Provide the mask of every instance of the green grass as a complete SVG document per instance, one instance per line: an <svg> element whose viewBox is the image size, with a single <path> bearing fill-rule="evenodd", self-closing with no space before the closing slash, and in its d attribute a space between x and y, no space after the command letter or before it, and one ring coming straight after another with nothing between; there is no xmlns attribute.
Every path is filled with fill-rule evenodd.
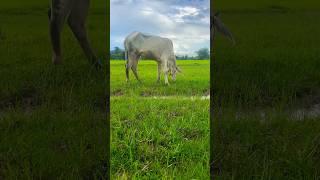
<svg viewBox="0 0 320 180"><path fill-rule="evenodd" d="M130 97L137 96L203 96L209 94L210 75L210 62L207 60L190 60L182 61L184 60L177 61L177 65L182 71L182 73L178 73L176 82L173 82L170 76L169 81L170 85L165 87L164 82L164 77L162 72L160 83L157 83L157 64L155 61L147 60L143 60L139 61L138 69L138 73L139 77L143 84L141 84L136 80L131 70L130 71L130 76L129 74L130 82L126 84L125 65L125 61L121 60L115 60L111 62L111 84L110 82L111 90L111 96L118 96L125 95Z"/></svg>
<svg viewBox="0 0 320 180"><path fill-rule="evenodd" d="M111 174L114 179L126 178L133 179L209 179L209 173L209 100L197 100L186 99L182 100L180 97L203 96L209 94L209 61L177 61L178 66L182 69L183 74L178 74L176 82L171 82L169 86L164 85L163 76L160 84L156 83L157 71L157 66L155 61L139 61L138 70L142 83L138 83L131 72L131 80L127 84L125 80L125 72L124 61L111 61L111 167ZM155 96L170 96L170 99L151 99Z"/></svg>
<svg viewBox="0 0 320 180"><path fill-rule="evenodd" d="M58 66L51 65L51 49L49 37L47 10L50 2L34 1L26 3L15 1L4 2L1 7L0 18L2 22L0 26L0 110L0 179L37 179L41 178L46 179L54 177L67 178L83 178L104 177L106 170L107 150L106 143L105 92L105 79L104 72L97 72L91 68L82 51L69 29L65 26L63 37L63 64ZM94 1L88 21L88 32L94 48L101 59L105 56L105 17L102 10L105 5L105 1Z"/></svg>
<svg viewBox="0 0 320 180"><path fill-rule="evenodd" d="M320 54L318 48L320 39L318 35L320 31L318 20L320 16L319 1L252 1L248 0L239 2L229 0L227 1L216 1L215 10L221 10L221 18L233 33L238 43L233 48L228 41L219 35L216 37L215 48L214 89L215 93L214 100L216 104L215 114L213 147L215 164L215 169L214 173L218 179L317 179L320 173L319 158L318 153L320 117L316 116L312 117L308 116L298 120L293 115L297 113L297 109L309 109L317 106L319 99L320 80L319 61Z"/></svg>
<svg viewBox="0 0 320 180"><path fill-rule="evenodd" d="M200 101L180 100L176 99L170 100L148 100L133 98L123 98L112 101L111 111L112 123L112 136L111 155L112 177L116 179L124 176L130 179L140 179L144 178L161 179L190 179L194 178L201 179L207 179L209 175L208 161L209 159L209 101Z"/></svg>

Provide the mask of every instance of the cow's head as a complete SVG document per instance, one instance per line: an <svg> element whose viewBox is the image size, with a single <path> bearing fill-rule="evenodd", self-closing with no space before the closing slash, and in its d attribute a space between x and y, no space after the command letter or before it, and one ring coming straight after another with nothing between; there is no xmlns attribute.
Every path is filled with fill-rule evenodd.
<svg viewBox="0 0 320 180"><path fill-rule="evenodd" d="M174 66L176 67L172 70L172 78L175 82L176 78L176 74L177 72L181 73L182 72L178 66Z"/></svg>
<svg viewBox="0 0 320 180"><path fill-rule="evenodd" d="M177 72L181 72L180 68L176 65L176 60L175 56L171 58L168 63L169 67L169 72L171 76L173 81L174 81L176 80L176 76Z"/></svg>

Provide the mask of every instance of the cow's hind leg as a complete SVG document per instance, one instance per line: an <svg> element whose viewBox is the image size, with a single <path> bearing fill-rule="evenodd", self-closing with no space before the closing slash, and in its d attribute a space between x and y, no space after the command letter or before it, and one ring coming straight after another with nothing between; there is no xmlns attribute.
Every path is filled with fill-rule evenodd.
<svg viewBox="0 0 320 180"><path fill-rule="evenodd" d="M101 69L102 65L93 51L91 46L89 42L85 26L85 21L88 13L89 5L89 0L81 0L73 5L75 5L75 6L72 10L68 19L68 23L71 29L81 46L85 54L88 59L97 69Z"/></svg>
<svg viewBox="0 0 320 180"><path fill-rule="evenodd" d="M129 72L130 68L131 68L129 64L129 60L127 60L126 63L125 67L126 69L126 81L129 82Z"/></svg>
<svg viewBox="0 0 320 180"><path fill-rule="evenodd" d="M67 15L69 11L68 10L68 4L65 3L60 0L52 0L51 7L51 8L48 13L50 13L49 17L50 25L50 37L52 45L52 49L53 53L52 60L54 64L60 64L61 62L61 47L60 36L63 25Z"/></svg>
<svg viewBox="0 0 320 180"><path fill-rule="evenodd" d="M136 79L140 82L141 82L138 76L137 69L138 61L138 57L135 56L133 62L132 60L132 64L131 68L133 72L133 74L134 74Z"/></svg>
<svg viewBox="0 0 320 180"><path fill-rule="evenodd" d="M126 81L129 82L129 75L130 69L134 69L131 67L134 65L134 61L136 61L136 54L134 52L130 52L129 54L128 52L128 55L126 63L126 68L125 66L126 70Z"/></svg>

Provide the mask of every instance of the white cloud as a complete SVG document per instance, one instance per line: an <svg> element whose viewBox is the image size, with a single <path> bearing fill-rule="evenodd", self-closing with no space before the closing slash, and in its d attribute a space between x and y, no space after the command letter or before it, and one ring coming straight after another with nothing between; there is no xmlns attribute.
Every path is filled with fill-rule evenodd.
<svg viewBox="0 0 320 180"><path fill-rule="evenodd" d="M111 0L111 40L110 44L112 49L115 45L123 48L123 41L126 35L134 31L138 31L150 34L153 34L169 38L173 41L176 54L181 55L194 55L194 52L201 48L205 47L209 48L210 44L210 32L209 27L210 19L209 10L207 6L209 4L209 0L203 1L192 1L194 3L189 3L190 1L177 1L141 0Z"/></svg>

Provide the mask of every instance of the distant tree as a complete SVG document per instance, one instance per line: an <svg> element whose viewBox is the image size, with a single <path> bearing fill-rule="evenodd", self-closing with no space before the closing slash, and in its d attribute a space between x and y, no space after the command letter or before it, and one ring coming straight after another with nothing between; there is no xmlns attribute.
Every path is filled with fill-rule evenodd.
<svg viewBox="0 0 320 180"><path fill-rule="evenodd" d="M114 53L117 54L121 54L122 52L122 51L119 47L115 47L114 49Z"/></svg>
<svg viewBox="0 0 320 180"><path fill-rule="evenodd" d="M113 59L122 60L120 59L125 59L124 55L125 57L124 50L122 50L122 49L118 47L114 47L114 50L111 50L110 53L110 58Z"/></svg>
<svg viewBox="0 0 320 180"><path fill-rule="evenodd" d="M197 52L196 50L197 58L198 59L209 59L209 52L208 48L203 48L199 49Z"/></svg>
<svg viewBox="0 0 320 180"><path fill-rule="evenodd" d="M189 60L193 58L192 56L184 55L178 55L177 54L176 59L181 60Z"/></svg>

